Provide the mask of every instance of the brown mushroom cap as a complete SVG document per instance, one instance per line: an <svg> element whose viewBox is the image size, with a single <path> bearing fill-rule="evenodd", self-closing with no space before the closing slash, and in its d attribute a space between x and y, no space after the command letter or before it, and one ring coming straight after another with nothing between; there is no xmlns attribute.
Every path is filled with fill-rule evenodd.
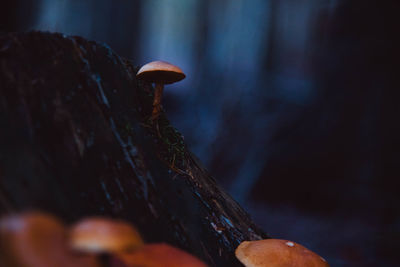
<svg viewBox="0 0 400 267"><path fill-rule="evenodd" d="M301 245L291 241L276 239L265 239L267 240L251 241L245 241L240 244L235 252L236 257L247 267L329 267L328 263L320 256Z"/></svg>
<svg viewBox="0 0 400 267"><path fill-rule="evenodd" d="M107 219L109 218L91 217L83 220L77 223L71 228L70 235L70 244L73 249L83 252L96 253L112 253L126 251L135 249L143 245L143 241L139 234L134 227L127 223L122 221Z"/></svg>
<svg viewBox="0 0 400 267"><path fill-rule="evenodd" d="M178 67L167 62L161 61L155 61L148 63L141 67L136 75L138 79L141 79L150 82L154 83L169 84L174 83L183 79L186 77L182 70Z"/></svg>
<svg viewBox="0 0 400 267"><path fill-rule="evenodd" d="M119 254L116 258L124 264L129 267L134 267L138 266L143 267L181 267L185 266L196 267L207 267L207 265L200 260L194 256L184 251L169 245L161 243L156 244L145 244L142 248L137 250L132 253L123 254Z"/></svg>
<svg viewBox="0 0 400 267"><path fill-rule="evenodd" d="M18 215L13 215L5 217L0 220L0 266L27 267L48 267L52 266L67 267L94 267L99 266L97 261L94 257L79 255L70 250L67 245L67 232L63 224L55 218L46 214L35 212L31 212Z"/></svg>

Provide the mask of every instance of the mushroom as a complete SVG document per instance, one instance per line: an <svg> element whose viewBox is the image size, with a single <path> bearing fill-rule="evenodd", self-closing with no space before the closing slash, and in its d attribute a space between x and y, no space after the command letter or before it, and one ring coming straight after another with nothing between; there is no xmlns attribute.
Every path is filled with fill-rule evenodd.
<svg viewBox="0 0 400 267"><path fill-rule="evenodd" d="M161 111L161 101L163 92L164 84L171 84L180 81L186 77L182 70L178 67L167 62L161 61L153 61L142 66L139 70L136 75L138 79L141 79L155 84L155 93L153 103L153 109L151 118L152 120L157 119Z"/></svg>
<svg viewBox="0 0 400 267"><path fill-rule="evenodd" d="M86 218L72 226L70 233L70 246L77 251L100 254L101 253L116 253L133 250L143 245L143 241L136 229L129 224L122 221L98 217L93 217L89 218Z"/></svg>
<svg viewBox="0 0 400 267"><path fill-rule="evenodd" d="M156 243L154 244L145 244L142 248L135 251L131 253L120 254L113 260L118 261L123 263L120 266L134 267L138 266L143 267L179 267L183 266L198 267L207 267L207 265L200 260L194 256L184 251L169 245L162 243ZM117 267L119 265L114 263Z"/></svg>
<svg viewBox="0 0 400 267"><path fill-rule="evenodd" d="M236 257L247 267L329 267L328 263L320 256L301 245L291 241L278 239L265 239L267 240L249 241L244 241L238 246L235 252Z"/></svg>
<svg viewBox="0 0 400 267"><path fill-rule="evenodd" d="M63 224L55 218L46 214L35 212L11 215L0 219L0 266L29 267L49 267L53 266L66 267L99 267L96 257L76 254L67 247L67 232Z"/></svg>

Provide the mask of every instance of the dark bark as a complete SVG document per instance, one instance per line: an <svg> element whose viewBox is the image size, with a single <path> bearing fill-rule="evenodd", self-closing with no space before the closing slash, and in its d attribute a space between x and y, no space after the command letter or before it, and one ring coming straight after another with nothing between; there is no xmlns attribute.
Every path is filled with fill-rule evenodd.
<svg viewBox="0 0 400 267"><path fill-rule="evenodd" d="M149 85L135 79L136 68L105 45L87 41L78 37L68 37L58 34L33 32L25 34L4 34L0 36L0 209L2 213L30 209L38 209L51 212L69 222L91 215L103 215L122 218L135 224L147 242L163 241L182 248L198 256L213 266L241 266L234 258L234 249L242 240L252 240L267 237L264 233L253 224L249 217L237 203L217 186L214 180L187 149L182 136L170 125L163 112L157 122L151 122L153 88Z"/></svg>

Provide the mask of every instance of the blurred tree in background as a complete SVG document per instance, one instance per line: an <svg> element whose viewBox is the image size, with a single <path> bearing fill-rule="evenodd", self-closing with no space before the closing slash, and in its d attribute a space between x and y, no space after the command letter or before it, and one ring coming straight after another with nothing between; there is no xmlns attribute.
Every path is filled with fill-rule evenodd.
<svg viewBox="0 0 400 267"><path fill-rule="evenodd" d="M306 0L302 1L286 0L184 0L112 0L16 0L2 3L0 18L0 31L45 30L80 36L107 44L118 53L139 65L152 60L165 60L180 66L187 74L187 79L166 89L164 106L171 121L184 135L189 146L219 181L240 203L246 207L260 225L273 236L291 239L303 244L325 256L332 266L378 266L393 266L397 258L395 250L400 231L399 194L399 158L398 153L400 132L398 118L399 80L396 38L400 24L397 15L400 6L395 0L378 3L356 0Z"/></svg>

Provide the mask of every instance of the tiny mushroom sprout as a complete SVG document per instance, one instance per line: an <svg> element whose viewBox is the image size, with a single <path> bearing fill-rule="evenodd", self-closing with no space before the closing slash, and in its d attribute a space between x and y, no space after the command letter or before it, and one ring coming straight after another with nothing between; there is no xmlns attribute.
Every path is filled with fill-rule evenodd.
<svg viewBox="0 0 400 267"><path fill-rule="evenodd" d="M92 253L96 254L107 253L122 253L122 252L135 250L143 245L143 241L136 229L129 224L122 221L98 217L85 218L71 227L70 234L70 245L74 250L86 253Z"/></svg>
<svg viewBox="0 0 400 267"><path fill-rule="evenodd" d="M139 70L136 75L138 79L144 80L148 82L155 83L155 93L153 103L153 109L151 118L152 120L157 119L161 111L161 101L163 92L164 84L171 84L180 81L186 77L182 70L178 67L167 62L161 61L153 61L142 66Z"/></svg>
<svg viewBox="0 0 400 267"><path fill-rule="evenodd" d="M329 267L328 263L320 256L301 245L291 241L278 239L264 239L266 240L250 241L244 241L236 248L235 254L239 261L247 267Z"/></svg>
<svg viewBox="0 0 400 267"><path fill-rule="evenodd" d="M207 265L200 260L194 256L182 250L166 244L162 243L156 243L154 244L146 244L141 248L131 253L119 254L116 260L121 261L124 266L131 267L182 267L186 266L195 267L207 267Z"/></svg>
<svg viewBox="0 0 400 267"><path fill-rule="evenodd" d="M52 266L67 267L100 267L98 260L93 256L77 254L67 246L67 231L64 225L55 218L47 214L36 212L27 212L29 213L16 214L7 216L0 219L0 266L27 267L48 267Z"/></svg>

